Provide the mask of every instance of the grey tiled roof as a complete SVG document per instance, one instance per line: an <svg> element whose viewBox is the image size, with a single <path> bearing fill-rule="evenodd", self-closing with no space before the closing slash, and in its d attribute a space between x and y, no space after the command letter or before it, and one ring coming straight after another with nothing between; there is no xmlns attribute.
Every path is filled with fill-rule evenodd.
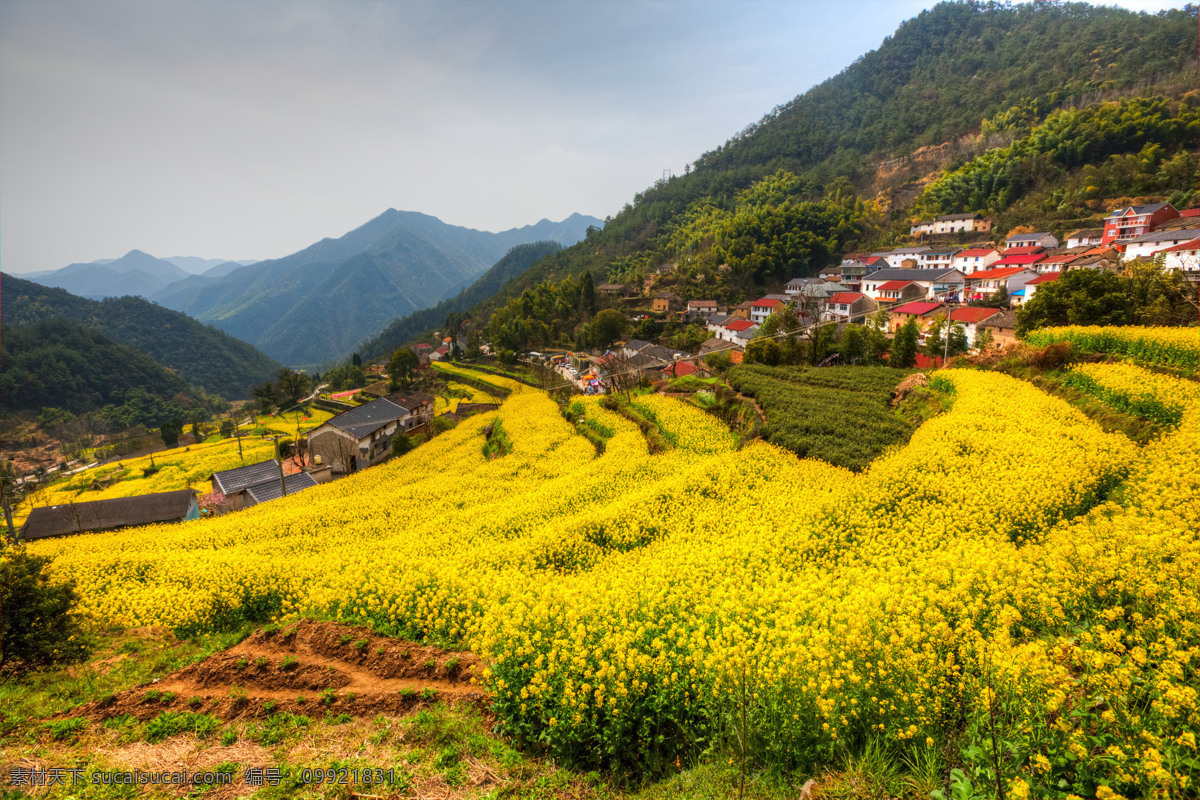
<svg viewBox="0 0 1200 800"><path fill-rule="evenodd" d="M1200 236L1200 228L1183 228L1170 230L1154 231L1124 241L1125 244L1168 241L1176 240L1187 241Z"/></svg>
<svg viewBox="0 0 1200 800"><path fill-rule="evenodd" d="M277 474L274 479L251 487L246 490L248 498L247 505L254 505L283 497L281 487ZM284 482L289 495L318 485L311 475L305 471L284 477Z"/></svg>
<svg viewBox="0 0 1200 800"><path fill-rule="evenodd" d="M274 459L233 469L214 473L212 477L217 489L227 495L241 491L270 479L278 479L279 465Z"/></svg>
<svg viewBox="0 0 1200 800"><path fill-rule="evenodd" d="M408 415L409 411L385 399L378 399L332 418L326 423L349 433L358 439L362 439L387 425Z"/></svg>
<svg viewBox="0 0 1200 800"><path fill-rule="evenodd" d="M30 512L22 532L23 539L34 539L135 526L184 520L196 503L195 491L189 489L168 492L35 508Z"/></svg>
<svg viewBox="0 0 1200 800"><path fill-rule="evenodd" d="M946 268L939 269L889 269L876 271L864 277L863 281L888 281L892 280L921 281L932 281L948 274L957 272L957 270Z"/></svg>

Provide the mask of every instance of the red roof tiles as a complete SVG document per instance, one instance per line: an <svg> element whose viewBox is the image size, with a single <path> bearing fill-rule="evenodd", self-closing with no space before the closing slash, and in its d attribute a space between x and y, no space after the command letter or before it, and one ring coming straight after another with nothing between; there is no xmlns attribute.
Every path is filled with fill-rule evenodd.
<svg viewBox="0 0 1200 800"><path fill-rule="evenodd" d="M913 283L912 281L907 281L891 280L893 281L888 281L878 286L876 291L898 291Z"/></svg>
<svg viewBox="0 0 1200 800"><path fill-rule="evenodd" d="M850 304L865 296L861 293L849 292L843 292L841 293L837 293L830 297L829 303L833 304Z"/></svg>
<svg viewBox="0 0 1200 800"><path fill-rule="evenodd" d="M913 301L905 304L893 310L892 313L905 314L911 314L921 316L942 307L942 303L933 302Z"/></svg>
<svg viewBox="0 0 1200 800"><path fill-rule="evenodd" d="M971 323L977 323L994 315L1000 313L999 309L976 307L969 307L955 309L951 312L950 317L952 321Z"/></svg>

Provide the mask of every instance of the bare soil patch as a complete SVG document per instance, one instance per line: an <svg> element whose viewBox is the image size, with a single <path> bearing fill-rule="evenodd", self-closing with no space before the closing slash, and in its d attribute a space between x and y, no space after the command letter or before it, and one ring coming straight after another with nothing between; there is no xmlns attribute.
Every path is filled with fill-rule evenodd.
<svg viewBox="0 0 1200 800"><path fill-rule="evenodd" d="M209 713L227 721L284 712L311 715L324 712L354 717L406 713L419 706L446 701L484 702L486 698L477 681L483 664L470 652L451 652L377 634L366 628L306 619L285 627L261 629L236 646L156 680L81 706L70 715L100 720L127 713L145 721L165 711Z"/></svg>

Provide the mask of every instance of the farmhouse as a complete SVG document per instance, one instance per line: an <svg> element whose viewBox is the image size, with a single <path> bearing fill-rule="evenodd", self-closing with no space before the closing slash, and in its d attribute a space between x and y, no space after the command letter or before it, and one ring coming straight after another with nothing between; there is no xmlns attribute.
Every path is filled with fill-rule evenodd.
<svg viewBox="0 0 1200 800"><path fill-rule="evenodd" d="M667 313L680 310L683 306L683 298L675 292L659 292L654 295L652 299L652 310L656 312L662 312Z"/></svg>
<svg viewBox="0 0 1200 800"><path fill-rule="evenodd" d="M1003 267L975 273L967 278L967 294L974 298L989 297L1003 286L1010 295L1014 292L1023 288L1025 284L1037 277L1037 273L1033 270L1025 267Z"/></svg>
<svg viewBox="0 0 1200 800"><path fill-rule="evenodd" d="M319 457L322 463L330 465L335 473L346 474L377 464L389 457L391 440L397 430L411 428L415 424L411 411L386 399L379 399L334 417L312 431L308 435L309 449L315 458Z"/></svg>
<svg viewBox="0 0 1200 800"><path fill-rule="evenodd" d="M889 312L889 331L894 334L910 319L916 319L920 331L924 332L935 318L944 315L946 306L939 302L917 301L903 304Z"/></svg>
<svg viewBox="0 0 1200 800"><path fill-rule="evenodd" d="M1001 255L992 247L966 249L955 254L950 263L950 267L957 270L966 275L985 269L1000 259Z"/></svg>
<svg viewBox="0 0 1200 800"><path fill-rule="evenodd" d="M189 488L175 491L62 505L41 507L32 509L22 530L22 538L29 540L111 530L134 526L179 522L199 518L199 508L195 492Z"/></svg>
<svg viewBox="0 0 1200 800"><path fill-rule="evenodd" d="M950 320L952 325L957 324L963 325L969 347L974 348L979 324L1003 312L998 309L979 307L961 307L950 311Z"/></svg>
<svg viewBox="0 0 1200 800"><path fill-rule="evenodd" d="M1152 232L1141 235L1128 240L1124 250L1124 260L1129 261L1137 258L1150 257L1162 250L1189 242L1194 239L1200 238L1200 227L1187 228Z"/></svg>
<svg viewBox="0 0 1200 800"><path fill-rule="evenodd" d="M893 281L907 281L915 283L924 289L926 299L950 295L956 296L961 294L964 281L963 274L953 269L887 269L872 273L864 277L862 283L862 292L873 298L881 285Z"/></svg>
<svg viewBox="0 0 1200 800"><path fill-rule="evenodd" d="M212 492L223 494L233 509L238 510L283 496L280 483L282 471L280 463L274 459L233 469L213 473L211 477ZM302 472L284 477L289 494L316 486L317 482L311 475Z"/></svg>
<svg viewBox="0 0 1200 800"><path fill-rule="evenodd" d="M878 308L877 303L870 297L862 293L854 292L841 292L830 297L822 316L825 321L842 322L861 322L864 317Z"/></svg>
<svg viewBox="0 0 1200 800"><path fill-rule="evenodd" d="M1035 233L1019 234L1011 236L1006 240L1006 248L1010 249L1013 248L1033 246L1048 247L1053 248L1059 245L1058 239L1048 232L1037 232Z"/></svg>

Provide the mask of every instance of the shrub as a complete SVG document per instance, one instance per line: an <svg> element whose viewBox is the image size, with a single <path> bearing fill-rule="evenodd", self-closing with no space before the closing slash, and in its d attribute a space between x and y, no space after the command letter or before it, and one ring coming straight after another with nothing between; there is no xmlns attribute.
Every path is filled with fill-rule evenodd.
<svg viewBox="0 0 1200 800"><path fill-rule="evenodd" d="M73 582L53 582L48 572L51 557L32 555L18 545L7 550L0 562L0 635L0 672L13 671L81 660L89 653L79 623L74 612L77 596Z"/></svg>

